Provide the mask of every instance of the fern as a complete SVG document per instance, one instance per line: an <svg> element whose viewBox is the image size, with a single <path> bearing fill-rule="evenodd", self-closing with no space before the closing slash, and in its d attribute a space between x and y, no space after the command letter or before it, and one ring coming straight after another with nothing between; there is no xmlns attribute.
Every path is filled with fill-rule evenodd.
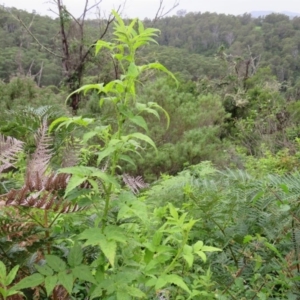
<svg viewBox="0 0 300 300"><path fill-rule="evenodd" d="M11 137L6 137L0 134L0 174L5 170L9 168L14 167L13 163L17 160L17 154L23 150L23 142Z"/></svg>
<svg viewBox="0 0 300 300"><path fill-rule="evenodd" d="M46 119L44 119L42 123L40 128L35 136L36 144L36 148L28 163L26 177L26 183L32 190L37 184L37 189L41 189L43 182L46 178L45 173L48 167L52 154L51 150L49 147L51 143L51 139L48 134L48 128Z"/></svg>
<svg viewBox="0 0 300 300"><path fill-rule="evenodd" d="M146 184L141 176L133 177L125 173L122 177L125 184L129 187L131 191L135 194L139 193L140 190L149 186L150 185Z"/></svg>

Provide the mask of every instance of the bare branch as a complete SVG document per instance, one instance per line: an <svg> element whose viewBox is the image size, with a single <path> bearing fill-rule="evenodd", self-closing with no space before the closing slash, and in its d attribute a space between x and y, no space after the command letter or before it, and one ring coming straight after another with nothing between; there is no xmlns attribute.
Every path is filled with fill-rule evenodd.
<svg viewBox="0 0 300 300"><path fill-rule="evenodd" d="M86 2L85 9L83 13L80 17L80 19L83 19L84 21L86 13L99 5L102 1L102 0L99 1L95 3L95 4L90 7L88 7L88 1Z"/></svg>
<svg viewBox="0 0 300 300"><path fill-rule="evenodd" d="M96 45L98 38L88 49L82 58L81 62L80 63L76 69L77 72L83 65L84 64L87 57L95 46L95 43ZM106 34L110 25L115 19L115 17L113 17L110 13L109 19L107 21L106 26L103 32L99 38L101 40ZM120 5L118 9L119 11L120 7Z"/></svg>
<svg viewBox="0 0 300 300"><path fill-rule="evenodd" d="M80 20L78 19L65 8L67 7L62 7L62 10L66 13L72 18L75 23L77 23L81 28L82 24L78 21ZM85 0L87 1L89 0Z"/></svg>
<svg viewBox="0 0 300 300"><path fill-rule="evenodd" d="M62 58L64 57L60 55L56 53L55 53L49 49L44 46L44 45L39 42L39 41L26 25L20 18L21 17L14 16L16 15L11 14L13 18L17 20L25 29L28 33L38 44L41 48L45 50L49 53L57 57Z"/></svg>
<svg viewBox="0 0 300 300"><path fill-rule="evenodd" d="M86 1L83 13L80 18L82 18L82 23L81 23L83 27L85 19L88 7L88 0L86 0Z"/></svg>
<svg viewBox="0 0 300 300"><path fill-rule="evenodd" d="M53 13L59 17L59 14L53 10L49 8L48 11L49 11Z"/></svg>
<svg viewBox="0 0 300 300"><path fill-rule="evenodd" d="M154 23L159 19L163 18L164 17L177 7L179 6L179 0L175 0L174 4L173 5L170 9L165 12L164 11L165 7L163 6L164 0L160 0L159 7L157 11L154 20L153 18L153 23Z"/></svg>

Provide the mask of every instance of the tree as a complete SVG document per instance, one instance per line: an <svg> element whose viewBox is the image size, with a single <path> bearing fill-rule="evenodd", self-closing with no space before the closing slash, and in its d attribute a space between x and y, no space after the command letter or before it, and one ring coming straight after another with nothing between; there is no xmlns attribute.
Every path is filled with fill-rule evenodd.
<svg viewBox="0 0 300 300"><path fill-rule="evenodd" d="M88 28L87 14L93 9L98 9L101 2L101 0L97 1L93 5L89 5L89 0L85 0L84 8L79 18L75 17L67 8L64 4L64 0L52 0L52 2L56 7L56 11L52 11L58 16L59 25L60 51L59 53L54 52L49 49L44 47L26 24L19 18L17 18L23 26L35 40L42 47L51 54L61 59L63 74L63 82L69 93L71 93L82 85L82 81L87 63L90 61L94 54L93 50L97 41L103 39L108 33L110 25L114 21L114 17L111 13L108 18L104 18L99 13L99 18L96 33L91 36L89 35ZM164 1L160 0L158 9L154 19L155 21L163 17L180 4L176 1L172 7L165 12ZM74 113L78 110L78 106L80 101L80 94L72 94L69 104L72 108ZM124 5L120 5L117 10L119 14ZM116 78L119 72L115 72ZM97 26L92 26L93 30ZM118 68L115 64L114 68Z"/></svg>

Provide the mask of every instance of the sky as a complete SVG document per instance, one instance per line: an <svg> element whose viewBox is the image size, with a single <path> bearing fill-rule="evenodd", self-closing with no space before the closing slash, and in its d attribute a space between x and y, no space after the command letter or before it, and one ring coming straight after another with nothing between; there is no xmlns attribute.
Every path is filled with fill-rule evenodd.
<svg viewBox="0 0 300 300"><path fill-rule="evenodd" d="M268 11L281 12L283 11L296 12L300 13L300 0L164 0L165 11L172 7L175 1L179 2L179 5L171 12L175 15L177 11L182 9L188 12L213 12L238 15L246 12L257 11ZM159 6L160 0L127 0L122 16L127 17L138 17L141 19L154 17ZM55 18L55 15L48 10L50 9L55 10L55 6L51 0L0 0L0 4L9 7L14 7L32 12L34 10L38 13L44 15L49 15ZM86 0L63 0L64 3L68 9L74 16L79 17L81 14L85 1ZM113 8L117 8L125 0L102 0L100 6L102 13L107 15ZM95 18L95 10L90 12L88 18ZM89 4L93 5L96 0L89 0Z"/></svg>

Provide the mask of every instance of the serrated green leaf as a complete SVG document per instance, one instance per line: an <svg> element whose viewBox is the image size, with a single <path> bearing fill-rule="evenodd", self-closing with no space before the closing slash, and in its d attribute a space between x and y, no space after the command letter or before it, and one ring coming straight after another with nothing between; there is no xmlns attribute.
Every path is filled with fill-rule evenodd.
<svg viewBox="0 0 300 300"><path fill-rule="evenodd" d="M175 284L177 286L184 290L188 293L190 294L191 292L186 284L181 277L175 274L170 274L172 275L164 275L161 277L165 278L163 279L169 283Z"/></svg>
<svg viewBox="0 0 300 300"><path fill-rule="evenodd" d="M93 172L94 168L92 167L79 166L76 166L72 167L62 168L57 171L60 173L65 173L75 175L82 178L82 177L86 177L90 176Z"/></svg>
<svg viewBox="0 0 300 300"><path fill-rule="evenodd" d="M152 244L155 246L159 246L161 243L163 235L163 232L160 231L156 231L153 236L152 240Z"/></svg>
<svg viewBox="0 0 300 300"><path fill-rule="evenodd" d="M53 255L45 255L47 265L53 269L56 272L64 271L66 268L66 263L61 259L57 256Z"/></svg>
<svg viewBox="0 0 300 300"><path fill-rule="evenodd" d="M15 285L14 284L14 289L16 290L20 290L22 289L35 287L43 283L44 281L44 276L43 276L40 274L36 273L24 278L19 282Z"/></svg>
<svg viewBox="0 0 300 300"><path fill-rule="evenodd" d="M178 220L179 216L178 217L178 213L175 207L171 204L169 204L169 210L172 217L176 220Z"/></svg>
<svg viewBox="0 0 300 300"><path fill-rule="evenodd" d="M115 179L99 169L94 167L76 166L75 167L71 167L63 168L59 169L58 173L63 173L72 174L82 178L87 177L96 177L102 180L106 183L110 183L116 186L116 187L120 187L118 183Z"/></svg>
<svg viewBox="0 0 300 300"><path fill-rule="evenodd" d="M73 175L70 179L67 185L67 187L65 191L65 197L72 191L77 187L81 185L81 184L87 180L87 177L82 177L77 175Z"/></svg>
<svg viewBox="0 0 300 300"><path fill-rule="evenodd" d="M162 71L170 76L175 82L178 87L178 82L176 78L172 72L171 72L165 67L161 64L159 63L150 63L141 67L142 69L142 71L150 69L156 69Z"/></svg>
<svg viewBox="0 0 300 300"><path fill-rule="evenodd" d="M144 27L143 23L139 20L138 21L138 30L139 34L142 34L144 31L145 30Z"/></svg>
<svg viewBox="0 0 300 300"><path fill-rule="evenodd" d="M11 290L10 288L7 292L7 297L17 294L23 296L23 298L25 298L24 294L22 292L18 291L16 291L13 287Z"/></svg>
<svg viewBox="0 0 300 300"><path fill-rule="evenodd" d="M19 269L19 265L16 265L9 273L7 276L4 284L6 285L4 286L7 286L11 284L15 278L16 275Z"/></svg>
<svg viewBox="0 0 300 300"><path fill-rule="evenodd" d="M157 111L156 110L149 107L145 104L141 103L136 103L136 105L137 109L141 112L146 112L150 114L153 114L159 121L160 119L160 117Z"/></svg>
<svg viewBox="0 0 300 300"><path fill-rule="evenodd" d="M142 116L134 116L128 119L130 120L130 121L135 124L142 128L147 132L148 132L148 126L145 120Z"/></svg>
<svg viewBox="0 0 300 300"><path fill-rule="evenodd" d="M149 107L154 108L157 110L157 109L163 112L167 120L167 128L169 128L170 122L170 117L168 113L168 112L155 102L148 102Z"/></svg>
<svg viewBox="0 0 300 300"><path fill-rule="evenodd" d="M126 203L122 203L119 210L117 219L119 220L123 218L138 217L142 222L146 222L148 221L148 217L147 206L144 202L140 201L140 199L136 199L131 193L128 194L135 198L129 199Z"/></svg>
<svg viewBox="0 0 300 300"><path fill-rule="evenodd" d="M116 294L116 299L119 300L132 300L132 298L123 288L122 290L118 290Z"/></svg>
<svg viewBox="0 0 300 300"><path fill-rule="evenodd" d="M139 73L139 69L138 68L135 64L136 63L131 62L129 66L127 71L127 75L128 75L135 78L138 77Z"/></svg>
<svg viewBox="0 0 300 300"><path fill-rule="evenodd" d="M104 84L102 83L98 84L88 84L81 87L70 94L68 96L65 102L67 103L69 99L70 99L72 95L80 93L80 92L84 92L84 94L91 90L98 90L98 94L99 93L104 91ZM80 116L79 117L75 117L71 118L74 120L78 120L83 118ZM78 123L76 124L86 126L91 123L80 124ZM87 118L84 120L93 120Z"/></svg>
<svg viewBox="0 0 300 300"><path fill-rule="evenodd" d="M204 245L201 250L206 252L210 252L223 251L219 248L218 248L210 246L206 246Z"/></svg>
<svg viewBox="0 0 300 300"><path fill-rule="evenodd" d="M135 298L141 298L146 299L146 294L139 289L136 288L132 286L127 286L126 289L127 293L131 296Z"/></svg>
<svg viewBox="0 0 300 300"><path fill-rule="evenodd" d="M126 155L120 155L120 160L126 161L127 162L135 167L136 167L136 165L132 158L130 156Z"/></svg>
<svg viewBox="0 0 300 300"><path fill-rule="evenodd" d="M64 271L59 273L58 274L58 280L61 285L63 285L70 295L72 293L73 283L74 278L72 273L67 273Z"/></svg>
<svg viewBox="0 0 300 300"><path fill-rule="evenodd" d="M193 246L193 248L195 252L201 250L203 246L203 241L200 241L196 242Z"/></svg>
<svg viewBox="0 0 300 300"><path fill-rule="evenodd" d="M88 266L84 265L79 265L81 266L76 266L76 267L72 269L72 274L73 272L74 277L84 281L87 281L92 283L96 283L96 281L91 272L90 268Z"/></svg>
<svg viewBox="0 0 300 300"><path fill-rule="evenodd" d="M52 276L53 274L53 269L51 268L46 264L42 266L36 264L35 267L37 271L41 274L45 276Z"/></svg>
<svg viewBox="0 0 300 300"><path fill-rule="evenodd" d="M98 151L97 165L99 165L103 159L107 157L116 151L120 146L121 148L122 141L118 141L118 144L116 144L112 145L111 143L103 150L99 152Z"/></svg>
<svg viewBox="0 0 300 300"><path fill-rule="evenodd" d="M2 261L0 261L0 278L2 279L3 277L3 280L6 276L6 267Z"/></svg>
<svg viewBox="0 0 300 300"><path fill-rule="evenodd" d="M194 260L193 249L192 247L188 245L184 245L183 249L183 253L182 255L184 259L185 259L188 264L189 267L192 267Z"/></svg>
<svg viewBox="0 0 300 300"><path fill-rule="evenodd" d="M150 286L155 286L156 282L157 282L157 278L155 277L152 278L147 281L146 280L145 286L152 287Z"/></svg>
<svg viewBox="0 0 300 300"><path fill-rule="evenodd" d="M88 228L90 229L85 229L78 237L79 240L86 240L84 246L90 246L88 245L94 246L99 244L99 239L101 239L105 238L101 231L101 229L97 228Z"/></svg>
<svg viewBox="0 0 300 300"><path fill-rule="evenodd" d="M158 290L164 287L168 282L166 278L164 277L166 276L162 276L158 278L155 281L155 289Z"/></svg>
<svg viewBox="0 0 300 300"><path fill-rule="evenodd" d="M95 54L97 55L102 48L106 48L111 50L113 47L111 43L103 41L104 40L98 40L96 44L95 45Z"/></svg>
<svg viewBox="0 0 300 300"><path fill-rule="evenodd" d="M112 240L114 240L118 242L125 243L126 243L127 240L126 233L121 227L113 225L109 225L105 228L104 233L107 239Z"/></svg>
<svg viewBox="0 0 300 300"><path fill-rule="evenodd" d="M111 176L104 172L98 169L94 168L95 170L91 175L92 177L96 177L104 182L104 183L111 184L118 188L119 186L119 184L116 179L112 176Z"/></svg>
<svg viewBox="0 0 300 300"><path fill-rule="evenodd" d="M205 262L206 262L207 258L205 253L201 251L197 251L197 253L195 250L195 254L196 254Z"/></svg>
<svg viewBox="0 0 300 300"><path fill-rule="evenodd" d="M141 133L135 132L137 133L133 133L128 136L128 137L133 138L134 138L144 141L149 144L157 151L157 149L155 145L155 144L151 138L146 135L145 135Z"/></svg>
<svg viewBox="0 0 300 300"><path fill-rule="evenodd" d="M84 144L88 142L88 140L89 140L94 137L98 135L98 132L96 131L90 131L86 133L83 135L82 141Z"/></svg>
<svg viewBox="0 0 300 300"><path fill-rule="evenodd" d="M97 228L92 228L84 230L79 236L78 239L80 240L85 239L87 240L84 245L84 246L93 245L98 245L104 254L107 259L108 259L112 266L114 265L114 260L116 253L116 247L117 245L115 241L109 240L108 239L105 235L101 233L101 229Z"/></svg>
<svg viewBox="0 0 300 300"><path fill-rule="evenodd" d="M51 123L48 130L50 132L54 131L53 130L57 125L62 123L70 119L68 118L70 117L62 117L58 118Z"/></svg>
<svg viewBox="0 0 300 300"><path fill-rule="evenodd" d="M74 243L76 244L71 249L68 255L67 261L68 259L68 264L72 267L78 266L82 264L81 263L83 259L83 252L80 245L78 243Z"/></svg>
<svg viewBox="0 0 300 300"><path fill-rule="evenodd" d="M49 276L45 278L45 286L47 294L47 296L50 296L58 281L58 279L57 275L53 275L55 276Z"/></svg>
<svg viewBox="0 0 300 300"><path fill-rule="evenodd" d="M49 132L50 132L55 128L53 127L57 126L56 131L58 131L61 127L65 126L67 128L72 124L73 124L85 127L94 122L94 119L88 118L83 118L80 116L78 117L71 117L73 118L67 117L63 117L59 118L52 122L52 123L49 128ZM75 93L75 92L71 94L71 95Z"/></svg>
<svg viewBox="0 0 300 300"><path fill-rule="evenodd" d="M0 297L2 294L3 297L7 297L8 295L7 294L7 290L3 288L2 289L0 285Z"/></svg>
<svg viewBox="0 0 300 300"><path fill-rule="evenodd" d="M113 267L114 265L114 260L115 258L117 245L115 241L111 240L107 240L105 241L101 241L100 244L100 248L103 252L105 256Z"/></svg>

